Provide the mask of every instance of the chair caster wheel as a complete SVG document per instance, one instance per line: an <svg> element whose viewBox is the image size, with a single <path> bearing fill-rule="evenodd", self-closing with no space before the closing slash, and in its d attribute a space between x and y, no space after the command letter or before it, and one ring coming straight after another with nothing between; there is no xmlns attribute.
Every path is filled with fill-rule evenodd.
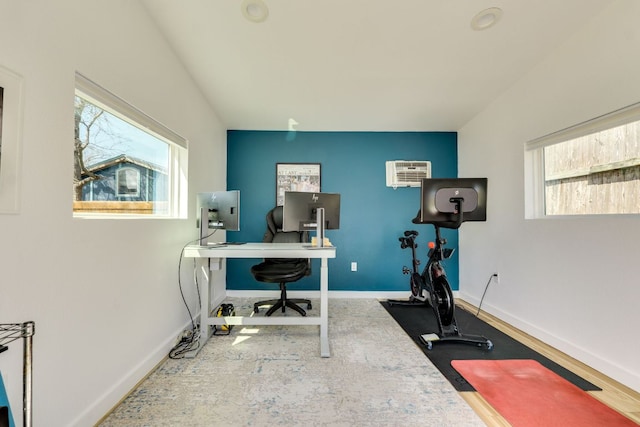
<svg viewBox="0 0 640 427"><path fill-rule="evenodd" d="M310 303L307 304L307 309L310 310L312 309L312 304Z"/></svg>

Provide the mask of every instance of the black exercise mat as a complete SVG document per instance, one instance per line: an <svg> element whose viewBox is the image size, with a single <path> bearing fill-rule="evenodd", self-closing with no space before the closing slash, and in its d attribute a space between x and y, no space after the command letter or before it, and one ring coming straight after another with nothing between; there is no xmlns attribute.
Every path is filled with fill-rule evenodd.
<svg viewBox="0 0 640 427"><path fill-rule="evenodd" d="M474 345L452 342L435 342L431 351L421 341L420 336L427 333L438 332L437 320L431 307L423 304L411 306L391 305L386 301L381 301L383 306L423 351L432 362L455 388L459 391L476 391L451 365L451 360L465 360L474 359L487 360L530 359L535 360L565 379L584 390L602 390L596 386L507 335L468 312L456 306L455 314L459 330L463 334L484 336L493 343L493 350L488 350L486 346L479 347Z"/></svg>

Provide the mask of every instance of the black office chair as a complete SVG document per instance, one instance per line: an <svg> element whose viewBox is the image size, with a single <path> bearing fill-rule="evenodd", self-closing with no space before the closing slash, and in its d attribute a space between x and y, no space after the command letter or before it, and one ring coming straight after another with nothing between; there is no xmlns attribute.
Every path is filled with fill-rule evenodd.
<svg viewBox="0 0 640 427"><path fill-rule="evenodd" d="M265 315L269 316L279 308L284 312L287 306L306 317L306 311L297 304L306 304L308 310L313 308L309 299L287 299L286 284L296 281L311 274L311 264L309 259L290 259L270 258L252 267L251 272L257 281L269 283L279 283L280 289L280 298L276 299L258 302L254 304L254 312L258 313L261 306L271 306ZM267 224L267 230L263 238L263 242L282 243L299 243L308 241L308 232L286 232L282 231L283 217L283 206L277 206L268 212L266 216Z"/></svg>

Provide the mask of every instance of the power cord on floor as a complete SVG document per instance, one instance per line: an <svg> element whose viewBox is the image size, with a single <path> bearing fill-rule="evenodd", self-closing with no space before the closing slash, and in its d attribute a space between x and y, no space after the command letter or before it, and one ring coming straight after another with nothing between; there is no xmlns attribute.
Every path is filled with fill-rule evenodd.
<svg viewBox="0 0 640 427"><path fill-rule="evenodd" d="M191 331L185 331L179 341L170 351L168 356L172 359L180 359L184 358L187 353L197 349L199 345L199 340L200 334L199 327L197 326Z"/></svg>
<svg viewBox="0 0 640 427"><path fill-rule="evenodd" d="M181 266L186 247L197 242L202 240L198 238L185 244L181 250L178 265L178 284L180 293L184 304L187 310L191 324L191 331L184 331L177 344L170 350L169 355L170 358L175 359L183 358L186 353L197 348L199 344L199 325L195 321L185 297L183 290L181 278ZM198 298L198 303L201 307L201 297L194 258L194 282L196 286L196 291ZM205 240L214 235L217 230L214 231L202 239Z"/></svg>
<svg viewBox="0 0 640 427"><path fill-rule="evenodd" d="M491 282L494 277L498 277L498 275L497 273L493 273L489 278L489 279L486 285L476 314L476 318L479 315L483 301L489 286Z"/></svg>

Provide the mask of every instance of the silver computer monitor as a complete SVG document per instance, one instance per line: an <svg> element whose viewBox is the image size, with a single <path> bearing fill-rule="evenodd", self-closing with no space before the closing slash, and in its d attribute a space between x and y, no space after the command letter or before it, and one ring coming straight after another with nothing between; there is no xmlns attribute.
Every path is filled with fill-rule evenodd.
<svg viewBox="0 0 640 427"><path fill-rule="evenodd" d="M339 229L340 225L340 193L302 192L285 192L284 196L283 213L283 231L306 231L315 230L317 227L316 217L318 208L324 208L324 230Z"/></svg>
<svg viewBox="0 0 640 427"><path fill-rule="evenodd" d="M197 221L196 225L200 232L201 245L207 243L203 241L216 230L240 231L240 192L237 190L228 190L226 191L217 191L197 194Z"/></svg>

